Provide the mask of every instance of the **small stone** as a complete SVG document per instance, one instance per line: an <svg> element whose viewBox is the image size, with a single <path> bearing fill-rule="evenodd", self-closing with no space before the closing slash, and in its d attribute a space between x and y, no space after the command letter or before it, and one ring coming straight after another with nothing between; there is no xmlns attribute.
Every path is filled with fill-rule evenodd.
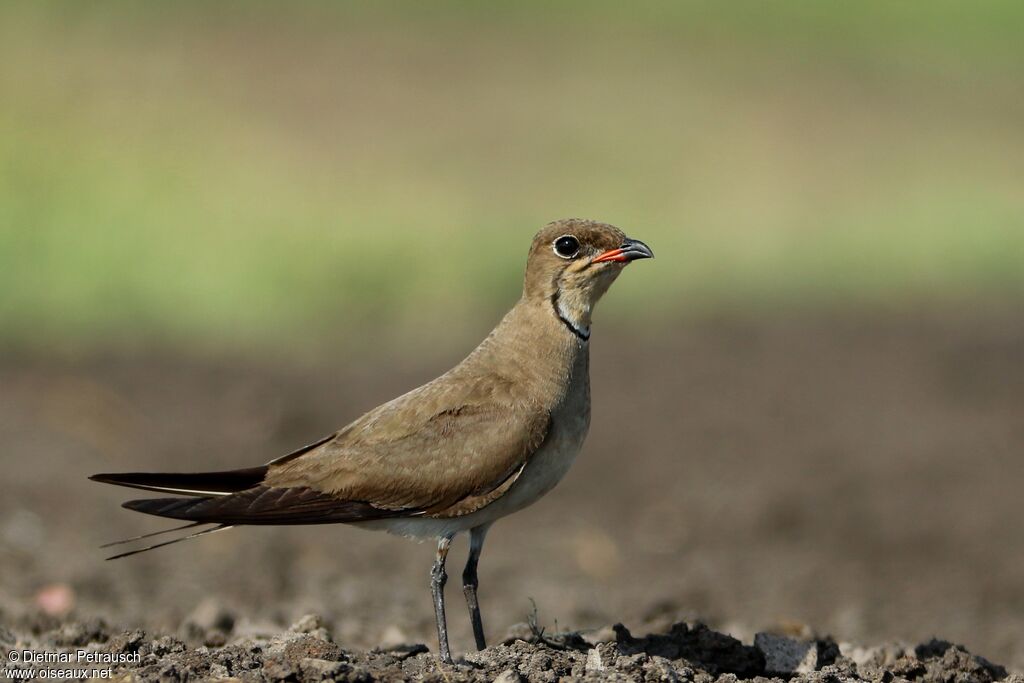
<svg viewBox="0 0 1024 683"><path fill-rule="evenodd" d="M585 670L586 673L599 672L603 671L605 667L602 661L601 654L597 648L593 648L587 651Z"/></svg>
<svg viewBox="0 0 1024 683"><path fill-rule="evenodd" d="M272 681L283 680L293 677L295 673L294 669L285 662L279 659L269 659L264 662L261 674L267 679Z"/></svg>
<svg viewBox="0 0 1024 683"><path fill-rule="evenodd" d="M107 647L107 651L114 654L123 654L136 652L145 639L145 632L139 629L131 631L125 631L111 638Z"/></svg>
<svg viewBox="0 0 1024 683"><path fill-rule="evenodd" d="M648 681L662 681L670 683L674 683L683 680L690 680L692 673L687 678L681 678L679 673L673 667L671 661L661 657L655 656L643 665L643 680Z"/></svg>
<svg viewBox="0 0 1024 683"><path fill-rule="evenodd" d="M338 646L328 641L319 638L312 634L303 634L285 641L282 653L285 661L295 664L307 658L335 661L344 661L347 657L346 653Z"/></svg>
<svg viewBox="0 0 1024 683"><path fill-rule="evenodd" d="M697 674L691 667L687 666L682 666L674 670L680 680L685 681L694 681Z"/></svg>
<svg viewBox="0 0 1024 683"><path fill-rule="evenodd" d="M320 680L333 680L347 671L348 665L342 662L310 658L305 658L300 663L300 668L303 680L319 681Z"/></svg>
<svg viewBox="0 0 1024 683"><path fill-rule="evenodd" d="M325 624L323 618L316 614L306 614L300 618L289 627L289 631L296 633L310 633L321 628L325 628Z"/></svg>
<svg viewBox="0 0 1024 683"><path fill-rule="evenodd" d="M754 647L761 651L765 658L765 669L767 673L782 674L809 673L818 670L818 647L816 642L810 641L797 641L787 637L766 633L755 634Z"/></svg>
<svg viewBox="0 0 1024 683"><path fill-rule="evenodd" d="M321 640L333 642L331 634L323 618L315 614L306 614L289 627L289 631L293 633L308 634Z"/></svg>
<svg viewBox="0 0 1024 683"><path fill-rule="evenodd" d="M493 680L493 683L520 683L524 680L519 673L512 669L506 669Z"/></svg>
<svg viewBox="0 0 1024 683"><path fill-rule="evenodd" d="M629 674L642 671L643 666L648 662L649 656L645 653L638 653L630 655L621 655L617 657L614 664L614 668L618 671Z"/></svg>
<svg viewBox="0 0 1024 683"><path fill-rule="evenodd" d="M245 646L237 645L231 645L211 651L209 656L213 664L219 664L224 666L236 676L243 672L261 668L264 660L262 648L251 643Z"/></svg>
<svg viewBox="0 0 1024 683"><path fill-rule="evenodd" d="M541 651L532 655L529 659L528 665L530 670L542 672L551 670L553 663L552 655L545 651Z"/></svg>
<svg viewBox="0 0 1024 683"><path fill-rule="evenodd" d="M149 652L158 657L162 657L169 654L184 652L186 648L183 642L171 636L165 636L152 640L148 645Z"/></svg>
<svg viewBox="0 0 1024 683"><path fill-rule="evenodd" d="M222 664L215 663L210 666L208 673L208 677L211 679L220 679L229 678L230 676L229 670Z"/></svg>

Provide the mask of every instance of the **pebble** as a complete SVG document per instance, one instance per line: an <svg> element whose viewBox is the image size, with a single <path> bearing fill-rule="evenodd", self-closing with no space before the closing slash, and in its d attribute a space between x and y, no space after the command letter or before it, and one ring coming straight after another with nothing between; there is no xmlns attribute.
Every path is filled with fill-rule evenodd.
<svg viewBox="0 0 1024 683"><path fill-rule="evenodd" d="M520 683L524 680L519 673L512 669L507 669L499 674L493 681L493 683Z"/></svg>
<svg viewBox="0 0 1024 683"><path fill-rule="evenodd" d="M800 641L784 636L766 633L756 633L753 645L765 655L765 668L768 673L783 674L810 673L815 671L819 668L818 659L818 644L814 641Z"/></svg>

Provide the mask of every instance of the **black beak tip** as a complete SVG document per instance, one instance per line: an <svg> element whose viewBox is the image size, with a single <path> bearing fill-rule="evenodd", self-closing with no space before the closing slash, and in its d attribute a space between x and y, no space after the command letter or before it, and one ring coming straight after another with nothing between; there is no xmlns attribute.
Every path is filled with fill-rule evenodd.
<svg viewBox="0 0 1024 683"><path fill-rule="evenodd" d="M639 240L631 239L627 239L623 246L624 252L630 261L644 259L654 258L654 253L645 243Z"/></svg>

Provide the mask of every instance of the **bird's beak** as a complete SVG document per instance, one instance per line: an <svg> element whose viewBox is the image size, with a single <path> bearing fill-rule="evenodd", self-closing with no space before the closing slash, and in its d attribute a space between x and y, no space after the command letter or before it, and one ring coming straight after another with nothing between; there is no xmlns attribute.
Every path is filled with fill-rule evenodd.
<svg viewBox="0 0 1024 683"><path fill-rule="evenodd" d="M621 247L607 251L597 256L591 263L596 263L609 261L620 262L629 262L635 260L649 258L653 258L654 254L648 246L641 241L627 238Z"/></svg>

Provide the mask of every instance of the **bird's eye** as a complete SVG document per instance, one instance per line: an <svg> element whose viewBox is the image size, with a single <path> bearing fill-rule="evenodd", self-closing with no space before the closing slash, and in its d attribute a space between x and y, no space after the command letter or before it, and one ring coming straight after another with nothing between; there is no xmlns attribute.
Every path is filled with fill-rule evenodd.
<svg viewBox="0 0 1024 683"><path fill-rule="evenodd" d="M580 247L578 240L573 235L564 235L555 240L553 247L556 254L561 257L566 259L570 259L574 257L579 253Z"/></svg>

